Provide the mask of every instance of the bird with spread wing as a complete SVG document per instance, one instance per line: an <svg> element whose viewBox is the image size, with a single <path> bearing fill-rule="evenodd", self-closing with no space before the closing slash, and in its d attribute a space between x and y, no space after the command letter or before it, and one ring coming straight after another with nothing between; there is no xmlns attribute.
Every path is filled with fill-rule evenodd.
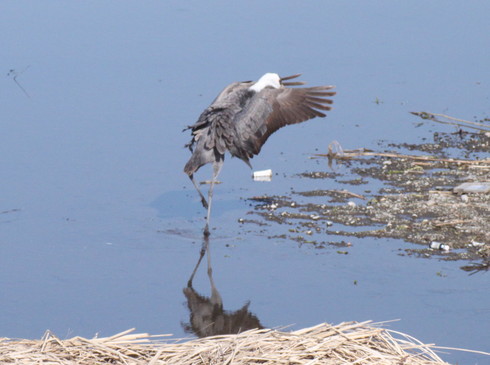
<svg viewBox="0 0 490 365"><path fill-rule="evenodd" d="M333 86L301 87L289 87L304 85L302 81L287 81L301 76L298 74L281 78L276 73L266 73L257 81L235 82L227 86L201 115L196 123L186 128L192 130L192 138L188 146L192 154L183 170L189 177L200 196L202 204L207 210L207 216L204 234L209 236L209 225L213 192L214 185L223 165L226 151L242 160L251 167L249 159L260 153L261 148L272 133L287 125L300 123L316 117L325 117L324 111L329 111L333 101L329 98L334 95ZM213 163L213 174L208 193L208 200L204 197L194 178L194 174L199 168L208 163Z"/></svg>

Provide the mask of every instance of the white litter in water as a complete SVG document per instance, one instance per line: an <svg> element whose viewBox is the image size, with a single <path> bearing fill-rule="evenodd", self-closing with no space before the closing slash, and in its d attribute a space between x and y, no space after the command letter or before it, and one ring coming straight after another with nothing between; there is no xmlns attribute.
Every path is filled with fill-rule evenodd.
<svg viewBox="0 0 490 365"><path fill-rule="evenodd" d="M456 193L489 193L490 191L490 182L466 182L468 183L463 183L454 188L453 191Z"/></svg>
<svg viewBox="0 0 490 365"><path fill-rule="evenodd" d="M443 251L448 251L450 250L450 246L449 245L434 241L430 243L429 247L433 249L437 249Z"/></svg>
<svg viewBox="0 0 490 365"><path fill-rule="evenodd" d="M470 244L470 246L476 247L480 247L485 245L485 243L483 242L472 241Z"/></svg>
<svg viewBox="0 0 490 365"><path fill-rule="evenodd" d="M272 177L272 171L271 169L267 169L267 170L254 171L252 175L253 179L256 181L271 181Z"/></svg>

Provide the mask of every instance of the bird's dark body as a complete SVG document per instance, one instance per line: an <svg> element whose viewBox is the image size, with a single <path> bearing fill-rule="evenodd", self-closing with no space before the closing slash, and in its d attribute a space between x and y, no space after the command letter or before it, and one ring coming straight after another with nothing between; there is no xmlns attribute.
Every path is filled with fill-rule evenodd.
<svg viewBox="0 0 490 365"><path fill-rule="evenodd" d="M245 110L256 92L247 90L250 85L243 83L233 83L222 91L212 104L204 110L195 124L189 127L192 131L193 136L191 141L188 145L193 153L184 170L188 175L192 174L205 164L218 160L223 160L226 151L229 151L232 156L237 157L243 160L248 164L248 160L251 156L244 137L243 130L236 122L237 118Z"/></svg>
<svg viewBox="0 0 490 365"><path fill-rule="evenodd" d="M184 167L184 172L189 176L200 195L203 205L208 208L208 222L210 214L210 203L214 182L223 164L226 150L233 156L241 159L251 167L249 159L260 152L262 146L271 134L283 126L302 122L315 117L326 117L320 110L330 110L332 101L326 97L333 96L336 92L329 91L333 86L326 86L303 88L288 88L284 86L302 85L302 82L282 82L300 76L294 75L280 79L276 74L266 74L257 83L252 81L232 83L223 90L212 103L200 116L197 122L187 128L192 130L192 139L188 145L193 154ZM193 174L201 167L208 163L213 163L213 176L207 202L193 179ZM205 232L210 233L206 224Z"/></svg>

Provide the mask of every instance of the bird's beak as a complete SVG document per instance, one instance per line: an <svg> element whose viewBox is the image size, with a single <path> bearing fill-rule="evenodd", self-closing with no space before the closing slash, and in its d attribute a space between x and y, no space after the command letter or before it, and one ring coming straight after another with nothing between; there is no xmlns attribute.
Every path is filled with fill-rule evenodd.
<svg viewBox="0 0 490 365"><path fill-rule="evenodd" d="M292 79L301 76L301 74L296 74L294 75L293 75L281 78L280 79L281 84L285 86L294 86L303 85L306 83L304 82L297 81L289 82L283 82L283 81Z"/></svg>

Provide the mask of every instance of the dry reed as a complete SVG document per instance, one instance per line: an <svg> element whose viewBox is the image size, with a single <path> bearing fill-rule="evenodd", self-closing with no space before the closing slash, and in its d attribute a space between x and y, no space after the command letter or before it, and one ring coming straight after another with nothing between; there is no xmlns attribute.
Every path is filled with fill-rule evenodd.
<svg viewBox="0 0 490 365"><path fill-rule="evenodd" d="M4 338L0 339L0 363L5 364L186 364L347 364L446 364L432 349L433 345L424 344L410 336L394 331L381 328L380 323L374 324L368 321L363 323L349 322L333 326L325 323L313 327L290 332L269 329L251 330L235 335L223 335L190 340L183 342L172 340L163 341L163 335L153 336L146 334L131 334L132 329L110 337L87 339L79 337L62 340L48 331L41 340L17 340Z"/></svg>

